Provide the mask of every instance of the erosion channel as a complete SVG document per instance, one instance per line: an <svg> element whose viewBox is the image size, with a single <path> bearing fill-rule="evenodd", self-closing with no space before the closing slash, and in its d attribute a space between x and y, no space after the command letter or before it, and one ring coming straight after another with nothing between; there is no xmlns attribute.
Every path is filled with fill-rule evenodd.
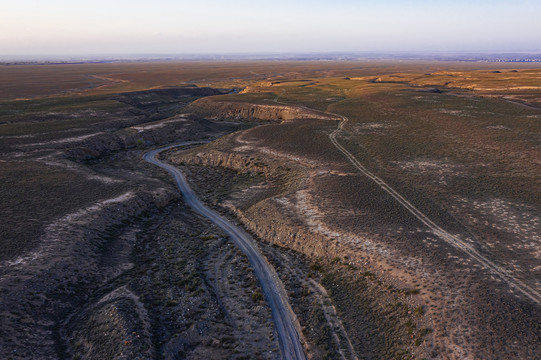
<svg viewBox="0 0 541 360"><path fill-rule="evenodd" d="M180 170L155 158L161 152L176 147L193 144L192 142L187 142L160 148L149 152L145 154L144 160L168 171L173 177L184 198L185 202L193 209L210 220L224 231L236 245L248 258L260 283L265 298L271 309L273 319L278 336L283 359L305 359L303 348L300 338L300 326L290 306L284 287L275 270L263 257L249 234L233 224L216 212L204 205L189 186L185 177Z"/></svg>

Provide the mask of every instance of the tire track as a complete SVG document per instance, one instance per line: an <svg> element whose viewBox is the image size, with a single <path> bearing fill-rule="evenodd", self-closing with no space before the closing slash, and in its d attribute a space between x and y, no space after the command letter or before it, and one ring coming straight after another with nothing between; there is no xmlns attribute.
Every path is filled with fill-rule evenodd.
<svg viewBox="0 0 541 360"><path fill-rule="evenodd" d="M490 260L481 254L469 244L448 232L435 223L395 190L381 179L367 169L343 146L337 141L337 136L343 129L344 124L350 120L347 117L336 113L314 110L304 106L298 107L314 111L319 112L328 116L330 115L340 119L338 126L329 136L329 138L335 147L344 154L349 161L364 175L376 183L380 188L386 192L403 206L414 216L426 226L437 236L455 248L465 253L482 265L513 288L537 304L541 304L541 293L513 276ZM290 105L277 100L286 93L284 89L273 101L281 104Z"/></svg>
<svg viewBox="0 0 541 360"><path fill-rule="evenodd" d="M260 283L266 301L271 309L273 319L283 359L306 360L301 339L302 333L300 325L289 303L286 291L274 268L266 261L255 244L253 238L239 227L234 225L215 211L204 205L189 186L182 172L178 169L157 159L156 156L161 152L178 146L197 144L197 142L186 142L172 145L153 150L144 155L144 160L154 165L161 167L171 174L183 196L184 201L195 211L204 216L220 228L229 236L231 240L248 258Z"/></svg>
<svg viewBox="0 0 541 360"><path fill-rule="evenodd" d="M541 293L510 274L490 260L481 254L469 244L457 237L451 234L436 224L396 191L381 179L367 169L343 146L338 141L336 137L343 129L344 124L348 121L347 117L341 115L328 112L327 114L336 116L342 119L337 128L329 136L330 139L334 146L343 153L350 162L364 175L375 182L381 188L408 210L413 215L433 232L438 237L457 249L461 250L508 284L515 289L537 304L541 304Z"/></svg>

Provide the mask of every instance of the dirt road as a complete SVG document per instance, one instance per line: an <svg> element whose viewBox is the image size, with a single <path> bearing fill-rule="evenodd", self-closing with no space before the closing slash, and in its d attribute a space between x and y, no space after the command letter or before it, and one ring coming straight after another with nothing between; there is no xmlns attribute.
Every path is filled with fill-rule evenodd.
<svg viewBox="0 0 541 360"><path fill-rule="evenodd" d="M510 285L513 288L524 295L537 304L541 304L541 295L538 291L512 276L489 259L478 252L475 248L458 237L451 234L436 224L420 211L401 195L382 180L368 170L346 149L339 143L336 137L342 130L344 124L348 121L347 117L337 114L327 113L342 118L337 128L329 136L330 139L334 146L344 154L347 158L361 173L375 182L379 187L390 195L433 232L437 236L449 244L465 253Z"/></svg>
<svg viewBox="0 0 541 360"><path fill-rule="evenodd" d="M279 341L283 359L306 359L301 341L301 335L300 325L290 306L285 289L275 270L264 258L256 246L252 237L240 228L234 225L215 211L205 206L189 186L182 172L178 169L155 158L161 152L176 147L195 144L194 142L186 142L164 147L149 152L144 155L144 160L168 171L173 177L183 196L185 202L194 210L207 218L225 232L239 249L246 254L260 283L266 301L271 309L276 331Z"/></svg>
<svg viewBox="0 0 541 360"><path fill-rule="evenodd" d="M337 149L344 154L351 164L361 173L376 183L379 187L390 195L433 232L437 236L452 246L464 252L483 266L508 284L514 289L536 303L541 305L541 293L536 289L517 279L478 251L465 241L456 236L451 234L436 224L407 200L400 194L381 179L364 167L345 147L341 145L337 139L337 135L343 130L343 126L349 119L342 115L334 113L314 110L304 106L297 106L311 111L319 112L327 116L333 116L340 120L337 127L329 136L330 140ZM290 105L277 100L285 93L285 89L281 93L272 100L277 104Z"/></svg>

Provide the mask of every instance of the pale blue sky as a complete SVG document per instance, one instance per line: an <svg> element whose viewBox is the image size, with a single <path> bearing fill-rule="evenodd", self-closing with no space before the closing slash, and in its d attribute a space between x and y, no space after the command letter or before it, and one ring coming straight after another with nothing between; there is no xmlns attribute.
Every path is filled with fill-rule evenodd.
<svg viewBox="0 0 541 360"><path fill-rule="evenodd" d="M260 2L243 0L218 1L214 0L95 0L91 1L63 0L1 0L0 15L0 55L148 54L232 53L277 52L372 51L466 51L541 51L541 0L469 0L407 0L335 1L281 0Z"/></svg>

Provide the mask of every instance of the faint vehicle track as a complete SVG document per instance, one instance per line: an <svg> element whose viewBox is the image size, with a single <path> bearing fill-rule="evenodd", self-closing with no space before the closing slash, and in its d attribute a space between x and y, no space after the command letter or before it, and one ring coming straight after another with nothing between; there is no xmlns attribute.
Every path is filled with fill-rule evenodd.
<svg viewBox="0 0 541 360"><path fill-rule="evenodd" d="M182 172L176 168L155 158L161 152L176 147L194 144L198 142L185 142L178 144L172 145L153 150L144 155L144 160L168 171L173 177L183 196L184 200L192 209L211 220L215 225L219 226L248 258L260 283L265 298L272 311L272 315L279 341L283 359L306 359L301 340L302 334L300 325L289 303L285 289L274 268L265 260L249 235L240 228L234 225L217 213L204 205L189 186Z"/></svg>
<svg viewBox="0 0 541 360"><path fill-rule="evenodd" d="M311 109L304 106L297 106L312 111L319 112L327 116L331 115L341 119L337 128L328 136L335 147L342 152L351 163L364 175L375 182L379 187L390 195L409 211L413 215L433 232L437 236L452 246L464 252L494 274L503 280L513 288L517 290L535 303L541 304L541 293L513 276L490 260L481 254L469 244L448 232L435 223L425 215L395 190L381 179L367 169L343 146L338 141L336 137L343 129L344 124L350 120L347 117L339 114ZM289 105L289 104L277 101L286 92L284 91L273 99L274 102Z"/></svg>
<svg viewBox="0 0 541 360"><path fill-rule="evenodd" d="M310 278L307 282L316 295L316 298L323 312L325 318L331 329L333 340L337 345L339 354L342 359L358 360L355 350L347 333L342 323L339 318L335 308L331 303L327 304L325 301L329 296L325 288L319 283Z"/></svg>
<svg viewBox="0 0 541 360"><path fill-rule="evenodd" d="M375 182L382 189L390 195L426 226L436 235L454 247L464 252L481 264L486 268L533 301L538 304L541 304L541 293L526 284L499 267L493 262L481 254L469 244L457 237L451 234L436 224L420 211L401 195L382 180L368 170L347 150L339 143L336 137L342 130L344 125L348 120L348 118L339 114L327 113L328 114L337 116L342 119L337 128L329 136L330 139L334 146L340 150L348 159L361 173Z"/></svg>

